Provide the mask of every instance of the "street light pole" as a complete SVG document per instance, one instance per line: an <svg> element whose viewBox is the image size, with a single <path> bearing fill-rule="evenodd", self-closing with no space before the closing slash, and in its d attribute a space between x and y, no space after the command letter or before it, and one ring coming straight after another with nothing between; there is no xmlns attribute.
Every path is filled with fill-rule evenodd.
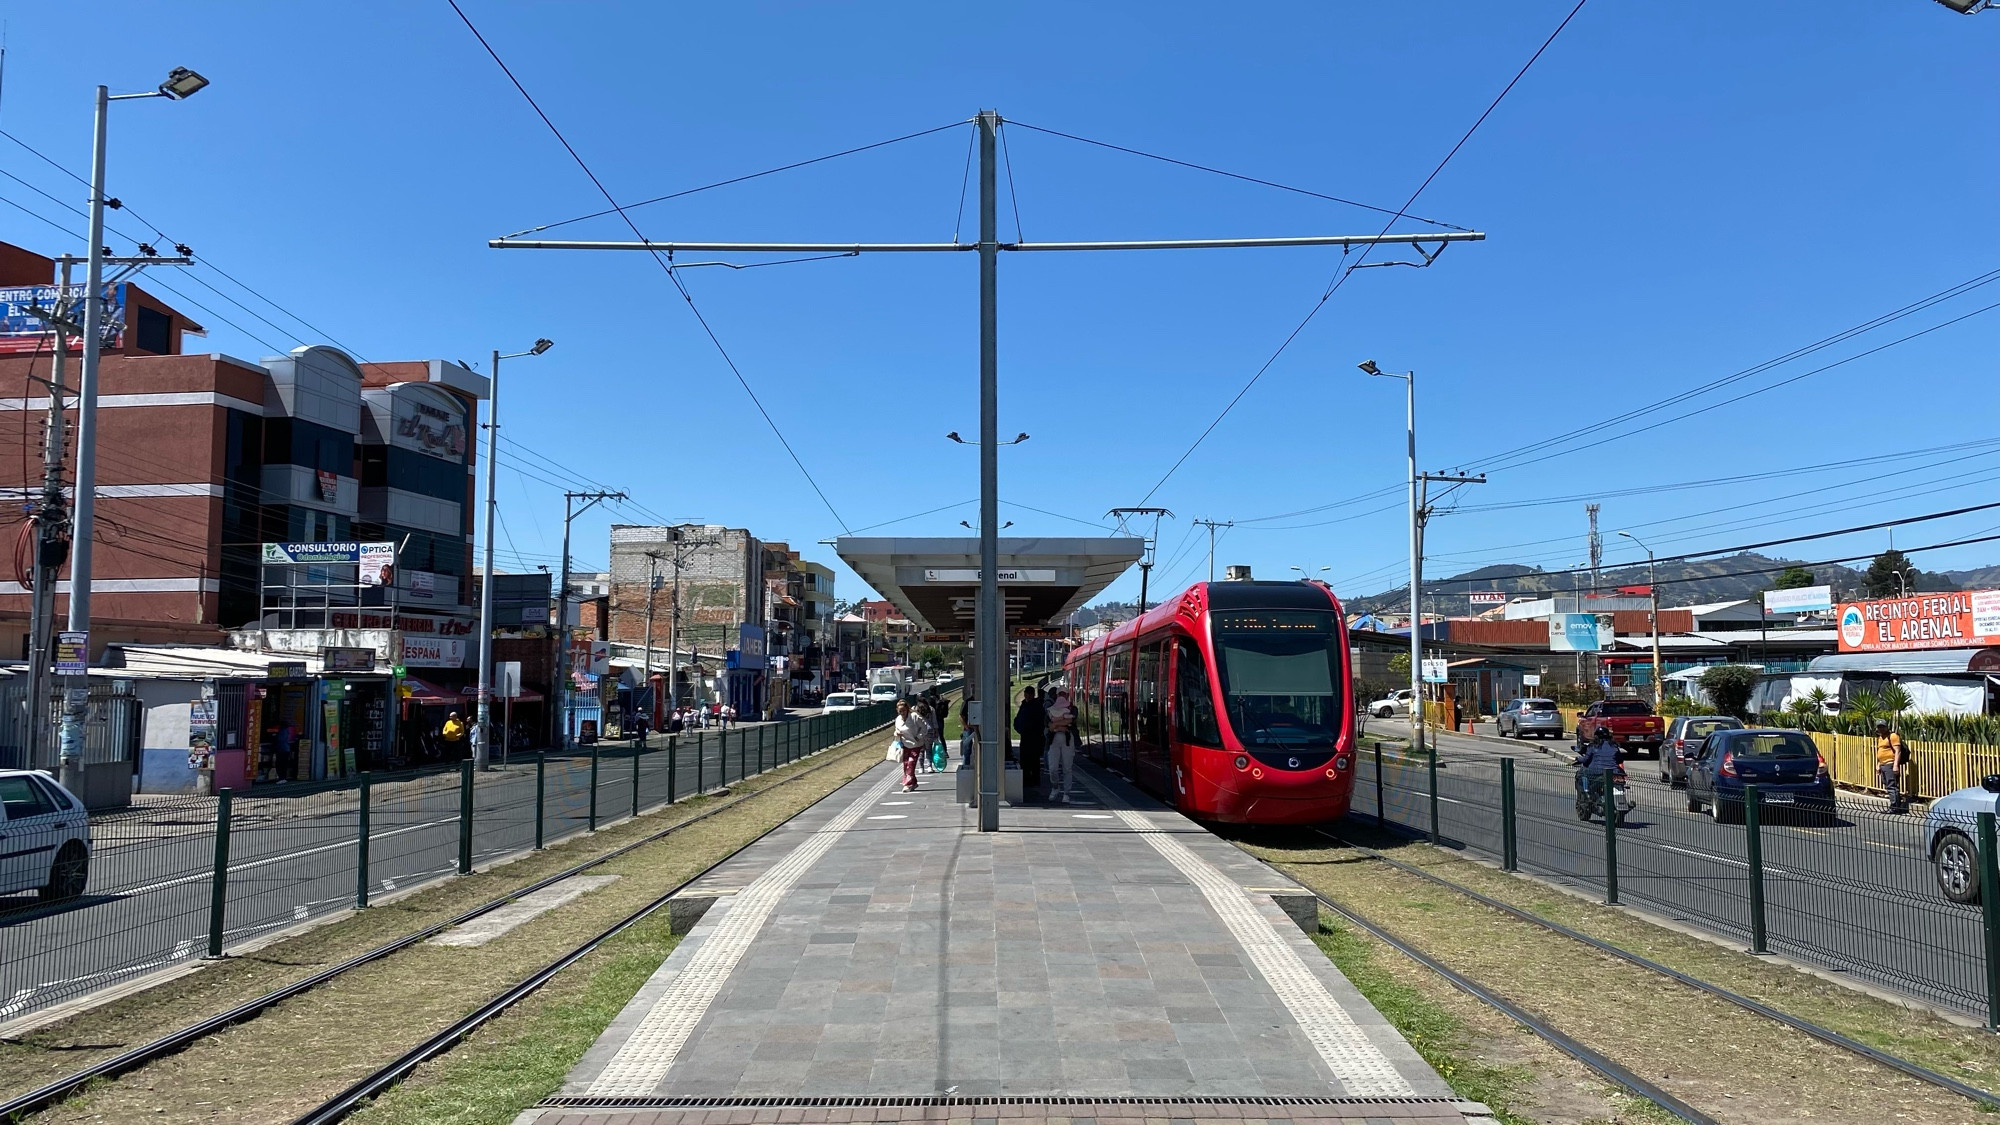
<svg viewBox="0 0 2000 1125"><path fill-rule="evenodd" d="M483 771L489 768L492 742L491 700L493 692L493 633L494 539L497 502L497 438L499 429L498 412L501 360L543 354L554 344L542 337L528 351L503 355L495 348L492 355L486 459L486 492L482 573L476 726L474 732L474 769Z"/></svg>
<svg viewBox="0 0 2000 1125"><path fill-rule="evenodd" d="M90 194L88 204L86 278L83 299L83 351L78 389L77 448L72 510L72 534L68 631L88 633L92 584L96 445L95 424L103 323L102 292L106 254L104 243L104 212L106 201L106 157L109 101L162 97L177 100L193 95L208 84L206 79L185 68L176 68L155 91L111 96L104 84L96 88ZM60 744L60 780L67 786L80 786L87 688L66 690Z"/></svg>
<svg viewBox="0 0 2000 1125"><path fill-rule="evenodd" d="M981 713L978 766L978 831L998 832L1007 691L1005 656L1005 611L998 582L998 533L997 259L998 255L996 149L999 115L988 109L977 116L980 182L979 240L980 320L979 365L980 409L980 581L976 610Z"/></svg>
<svg viewBox="0 0 2000 1125"><path fill-rule="evenodd" d="M1657 714L1663 700L1662 668L1658 621L1659 605L1656 577L1654 551L1630 532L1621 530L1618 534L1633 541L1646 551L1648 557L1649 593L1651 597L1651 611L1649 616L1651 631L1652 669L1654 707ZM1762 614L1760 605L1760 619Z"/></svg>
<svg viewBox="0 0 2000 1125"><path fill-rule="evenodd" d="M1421 573L1419 474L1417 467L1414 380L1414 370L1399 375L1381 371L1374 360L1367 360L1357 366L1369 376L1402 379L1406 384L1406 416L1409 514L1410 662L1410 718L1414 748L1420 754L1424 747L1422 698Z"/></svg>

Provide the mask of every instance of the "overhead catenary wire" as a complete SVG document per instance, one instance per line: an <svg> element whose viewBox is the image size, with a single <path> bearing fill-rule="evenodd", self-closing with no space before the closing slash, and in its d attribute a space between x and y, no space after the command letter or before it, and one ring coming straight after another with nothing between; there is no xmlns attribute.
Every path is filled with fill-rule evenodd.
<svg viewBox="0 0 2000 1125"><path fill-rule="evenodd" d="M848 526L775 421L695 303L692 295L665 258L656 250L649 253L664 272L669 282L680 294L703 331L766 423L820 500L844 531ZM446 1L521 96L634 235L643 242L648 241L627 212L615 199L600 179L524 86L455 0Z"/></svg>
<svg viewBox="0 0 2000 1125"><path fill-rule="evenodd" d="M1139 502L1146 503L1154 496L1205 441L1306 329L1357 268L1367 259L1375 244L1365 244L1353 263L1343 263L1332 281L1306 314L1243 386L1179 456ZM1378 236L1387 234L1397 220L1407 215L1409 209L1492 114L1589 1L1577 0L1576 4L1403 203L1384 224Z"/></svg>

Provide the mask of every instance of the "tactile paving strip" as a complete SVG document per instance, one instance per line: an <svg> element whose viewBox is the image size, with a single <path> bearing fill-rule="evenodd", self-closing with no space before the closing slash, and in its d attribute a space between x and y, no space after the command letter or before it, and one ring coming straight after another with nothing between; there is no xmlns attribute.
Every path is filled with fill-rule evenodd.
<svg viewBox="0 0 2000 1125"><path fill-rule="evenodd" d="M1085 776L1077 779L1112 812L1198 888L1261 975L1286 1006L1304 1034L1351 1095L1410 1096L1416 1091L1306 966L1293 947L1258 910L1248 892L1138 812L1126 807L1107 789Z"/></svg>
<svg viewBox="0 0 2000 1125"><path fill-rule="evenodd" d="M727 911L587 1091L594 1096L632 1096L652 1093L676 1060L694 1030L766 921L797 882L900 778L892 771L732 899Z"/></svg>

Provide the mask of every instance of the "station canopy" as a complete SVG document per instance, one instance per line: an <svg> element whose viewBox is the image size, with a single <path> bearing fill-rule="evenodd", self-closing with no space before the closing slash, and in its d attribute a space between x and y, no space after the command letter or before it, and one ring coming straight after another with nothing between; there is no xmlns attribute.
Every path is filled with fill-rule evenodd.
<svg viewBox="0 0 2000 1125"><path fill-rule="evenodd" d="M926 633L957 637L969 636L973 630L980 579L979 540L975 537L907 538L879 537L843 537L833 541L837 553L856 573ZM1021 628L1053 627L1108 587L1143 555L1143 540L1137 536L1087 538L1001 537L998 541L998 580L1005 607L1005 624L1010 634Z"/></svg>

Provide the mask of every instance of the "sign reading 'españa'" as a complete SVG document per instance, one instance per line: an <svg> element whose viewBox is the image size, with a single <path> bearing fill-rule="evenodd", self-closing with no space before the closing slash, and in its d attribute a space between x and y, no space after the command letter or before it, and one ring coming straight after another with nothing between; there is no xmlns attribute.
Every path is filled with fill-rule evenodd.
<svg viewBox="0 0 2000 1125"><path fill-rule="evenodd" d="M1845 603L1839 607L1839 648L1842 653L1981 647L2000 642L2000 591L1972 591L1964 592L1915 594L1902 598Z"/></svg>

